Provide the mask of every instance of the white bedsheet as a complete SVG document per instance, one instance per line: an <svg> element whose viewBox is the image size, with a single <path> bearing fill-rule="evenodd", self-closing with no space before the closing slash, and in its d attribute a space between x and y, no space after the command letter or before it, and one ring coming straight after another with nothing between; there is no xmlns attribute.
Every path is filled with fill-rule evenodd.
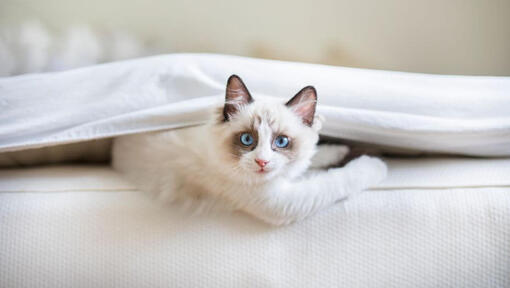
<svg viewBox="0 0 510 288"><path fill-rule="evenodd" d="M80 141L137 132L200 124L207 118L206 110L222 100L227 77L234 73L242 77L255 97L266 96L289 98L301 88L310 84L317 87L319 98L319 112L328 118L322 134L331 136L417 150L486 156L510 155L510 77L476 77L431 75L347 68L254 59L230 56L195 54L174 54L94 66L65 72L30 75L0 79L0 152Z"/></svg>
<svg viewBox="0 0 510 288"><path fill-rule="evenodd" d="M0 287L311 287L510 287L510 159L491 160L450 158L440 159L389 160L389 177L381 186L335 206L303 222L286 227L271 227L242 214L203 216L190 216L177 212L171 207L161 207L137 191L109 167L81 166L62 166L22 169L0 170Z"/></svg>

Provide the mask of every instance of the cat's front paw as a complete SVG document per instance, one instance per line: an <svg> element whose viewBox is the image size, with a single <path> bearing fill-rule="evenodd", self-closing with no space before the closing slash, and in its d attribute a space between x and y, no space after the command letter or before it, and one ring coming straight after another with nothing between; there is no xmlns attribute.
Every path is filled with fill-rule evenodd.
<svg viewBox="0 0 510 288"><path fill-rule="evenodd" d="M381 159L364 155L348 163L345 168L350 170L356 178L363 177L367 183L367 187L374 185L379 183L387 177L388 170L387 166Z"/></svg>

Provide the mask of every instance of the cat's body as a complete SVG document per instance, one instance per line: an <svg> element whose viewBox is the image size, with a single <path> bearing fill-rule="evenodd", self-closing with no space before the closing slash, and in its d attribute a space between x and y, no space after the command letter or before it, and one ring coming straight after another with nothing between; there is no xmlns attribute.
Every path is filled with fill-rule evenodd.
<svg viewBox="0 0 510 288"><path fill-rule="evenodd" d="M225 107L206 125L167 131L125 136L115 139L113 149L113 166L125 175L142 190L152 192L166 201L185 202L220 202L233 209L241 210L272 224L286 224L302 219L327 206L352 194L376 184L386 176L386 165L378 159L365 156L354 160L342 168L319 170L340 162L349 150L344 146L316 146L321 123L315 116L316 91L310 87L303 89L285 105L264 101L254 101L241 80L233 75L229 80Z"/></svg>

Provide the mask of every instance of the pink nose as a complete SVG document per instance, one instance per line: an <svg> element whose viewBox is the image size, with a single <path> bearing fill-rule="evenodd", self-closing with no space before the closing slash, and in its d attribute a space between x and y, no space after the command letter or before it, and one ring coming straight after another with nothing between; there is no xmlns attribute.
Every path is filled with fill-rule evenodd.
<svg viewBox="0 0 510 288"><path fill-rule="evenodd" d="M255 159L255 162L262 168L266 166L269 161L259 159Z"/></svg>

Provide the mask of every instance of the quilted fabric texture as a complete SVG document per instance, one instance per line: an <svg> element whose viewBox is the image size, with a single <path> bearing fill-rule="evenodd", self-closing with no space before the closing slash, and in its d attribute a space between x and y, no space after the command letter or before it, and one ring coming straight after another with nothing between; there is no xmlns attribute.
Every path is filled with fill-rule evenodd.
<svg viewBox="0 0 510 288"><path fill-rule="evenodd" d="M242 214L188 215L171 206L161 206L136 191L109 167L79 166L62 166L0 171L0 287L510 287L510 181L507 170L510 160L439 159L391 160L389 179L378 188L361 194L303 222L280 228L271 227Z"/></svg>

